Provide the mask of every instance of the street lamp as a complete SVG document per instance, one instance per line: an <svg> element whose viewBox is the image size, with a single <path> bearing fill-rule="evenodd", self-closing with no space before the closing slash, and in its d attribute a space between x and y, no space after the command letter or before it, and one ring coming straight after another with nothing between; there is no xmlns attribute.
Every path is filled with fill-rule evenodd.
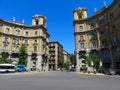
<svg viewBox="0 0 120 90"><path fill-rule="evenodd" d="M115 73L114 67L115 69L114 62L113 55L111 49L111 45L109 44L110 57L111 61L111 69L110 73L114 75Z"/></svg>

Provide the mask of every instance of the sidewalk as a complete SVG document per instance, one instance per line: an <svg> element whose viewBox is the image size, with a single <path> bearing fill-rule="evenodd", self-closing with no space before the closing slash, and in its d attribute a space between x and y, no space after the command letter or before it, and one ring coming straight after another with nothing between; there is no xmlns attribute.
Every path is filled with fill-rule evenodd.
<svg viewBox="0 0 120 90"><path fill-rule="evenodd" d="M102 73L95 73L97 74L92 73L88 73L78 72L74 72L77 74L89 75L106 75Z"/></svg>
<svg viewBox="0 0 120 90"><path fill-rule="evenodd" d="M49 71L44 72L32 71L28 72L21 72L9 73L0 74L1 75L27 75L34 74L45 73Z"/></svg>

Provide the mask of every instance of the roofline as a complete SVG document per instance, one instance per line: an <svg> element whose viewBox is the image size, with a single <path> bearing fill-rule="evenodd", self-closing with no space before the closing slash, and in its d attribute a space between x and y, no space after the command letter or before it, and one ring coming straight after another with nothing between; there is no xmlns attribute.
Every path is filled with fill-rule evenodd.
<svg viewBox="0 0 120 90"><path fill-rule="evenodd" d="M116 4L118 4L116 3L120 0L114 0L108 7L104 8L101 9L104 9L100 12L99 12L100 10L97 11L100 13L96 13L95 15L82 19L78 20L74 20L73 23L74 25L75 22L82 21L86 21L90 19L93 19L98 16L105 12L111 8ZM73 10L73 12L74 12L74 11Z"/></svg>
<svg viewBox="0 0 120 90"><path fill-rule="evenodd" d="M59 44L63 49L63 46L57 41L50 41L49 44L52 43L56 43Z"/></svg>

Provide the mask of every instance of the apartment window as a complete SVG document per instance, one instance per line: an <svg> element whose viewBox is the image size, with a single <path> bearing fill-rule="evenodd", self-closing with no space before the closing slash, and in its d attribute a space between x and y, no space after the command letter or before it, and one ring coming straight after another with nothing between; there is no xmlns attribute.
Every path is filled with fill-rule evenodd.
<svg viewBox="0 0 120 90"><path fill-rule="evenodd" d="M105 21L104 18L100 18L102 19L99 19L99 23L100 25L104 24Z"/></svg>
<svg viewBox="0 0 120 90"><path fill-rule="evenodd" d="M34 46L34 51L37 51L37 46Z"/></svg>
<svg viewBox="0 0 120 90"><path fill-rule="evenodd" d="M38 19L37 21L36 19L36 25L40 24L39 23Z"/></svg>
<svg viewBox="0 0 120 90"><path fill-rule="evenodd" d="M27 46L25 44L25 48L27 51Z"/></svg>
<svg viewBox="0 0 120 90"><path fill-rule="evenodd" d="M19 39L16 39L16 42L19 43Z"/></svg>
<svg viewBox="0 0 120 90"><path fill-rule="evenodd" d="M35 31L35 35L39 34L38 33L38 31Z"/></svg>
<svg viewBox="0 0 120 90"><path fill-rule="evenodd" d="M93 29L95 26L95 24L93 23L90 24L90 29Z"/></svg>
<svg viewBox="0 0 120 90"><path fill-rule="evenodd" d="M80 36L80 40L83 40L83 36Z"/></svg>
<svg viewBox="0 0 120 90"><path fill-rule="evenodd" d="M116 26L114 24L112 27L112 30L115 30L116 28Z"/></svg>
<svg viewBox="0 0 120 90"><path fill-rule="evenodd" d="M96 42L92 42L92 48L96 48Z"/></svg>
<svg viewBox="0 0 120 90"><path fill-rule="evenodd" d="M79 26L79 30L83 30L83 26Z"/></svg>
<svg viewBox="0 0 120 90"><path fill-rule="evenodd" d="M20 30L16 30L16 34L19 35L20 34Z"/></svg>
<svg viewBox="0 0 120 90"><path fill-rule="evenodd" d="M9 33L10 32L10 28L6 28L6 32Z"/></svg>
<svg viewBox="0 0 120 90"><path fill-rule="evenodd" d="M27 30L25 33L26 36L29 34Z"/></svg>
<svg viewBox="0 0 120 90"><path fill-rule="evenodd" d="M77 18L82 19L82 15L78 15L80 16Z"/></svg>
<svg viewBox="0 0 120 90"><path fill-rule="evenodd" d="M8 41L8 37L5 37L5 41Z"/></svg>
<svg viewBox="0 0 120 90"><path fill-rule="evenodd" d="M92 38L96 36L95 35L93 32L91 35Z"/></svg>
<svg viewBox="0 0 120 90"><path fill-rule="evenodd" d="M8 50L8 45L4 44L3 46L3 50Z"/></svg>
<svg viewBox="0 0 120 90"><path fill-rule="evenodd" d="M114 17L114 14L112 13L111 14L110 12L109 17L111 21Z"/></svg>
<svg viewBox="0 0 120 90"><path fill-rule="evenodd" d="M19 51L19 46L14 46L14 51Z"/></svg>
<svg viewBox="0 0 120 90"><path fill-rule="evenodd" d="M104 34L104 31L99 32L102 34Z"/></svg>
<svg viewBox="0 0 120 90"><path fill-rule="evenodd" d="M37 42L37 40L34 40L34 42Z"/></svg>
<svg viewBox="0 0 120 90"><path fill-rule="evenodd" d="M25 44L29 43L28 42L28 40L25 40Z"/></svg>
<svg viewBox="0 0 120 90"><path fill-rule="evenodd" d="M84 49L84 43L80 43L80 48L83 49Z"/></svg>

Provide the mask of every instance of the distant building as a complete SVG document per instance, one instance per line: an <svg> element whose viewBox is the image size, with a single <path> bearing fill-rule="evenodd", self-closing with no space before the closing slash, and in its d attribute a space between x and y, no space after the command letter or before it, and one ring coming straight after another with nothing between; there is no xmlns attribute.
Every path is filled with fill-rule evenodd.
<svg viewBox="0 0 120 90"><path fill-rule="evenodd" d="M73 23L74 27L75 46L75 50L77 63L76 67L77 71L80 71L80 69L84 63L84 58L82 58L86 55L95 54L99 56L102 62L104 68L107 69L111 68L120 69L120 29L120 0L114 0L114 1L111 5L107 7L105 2L104 1L104 6L101 10L97 11L95 8L94 13L95 13L94 16L90 17L87 17L87 9L85 8L78 8L73 11L74 19Z"/></svg>
<svg viewBox="0 0 120 90"><path fill-rule="evenodd" d="M67 51L63 50L63 56L64 62L70 62L70 55Z"/></svg>
<svg viewBox="0 0 120 90"><path fill-rule="evenodd" d="M48 70L48 65L49 49L48 44L49 40L49 36L50 36L48 32L47 33L46 24L46 18L44 16L40 15L36 15L32 17L32 25L30 26L24 25L24 20L20 23L16 22L15 18L13 18L13 22L5 21L7 20L0 19L0 56L3 52L7 52L9 54L9 58L10 58L14 60L14 62L18 63L18 55L19 47L22 45L20 44L24 44L27 50L28 57L27 62L27 70L37 70L41 71L44 70Z"/></svg>
<svg viewBox="0 0 120 90"><path fill-rule="evenodd" d="M50 41L49 44L49 52L50 56L49 65L49 70L57 70L58 68L58 60L62 58L63 58L63 46L57 41Z"/></svg>

